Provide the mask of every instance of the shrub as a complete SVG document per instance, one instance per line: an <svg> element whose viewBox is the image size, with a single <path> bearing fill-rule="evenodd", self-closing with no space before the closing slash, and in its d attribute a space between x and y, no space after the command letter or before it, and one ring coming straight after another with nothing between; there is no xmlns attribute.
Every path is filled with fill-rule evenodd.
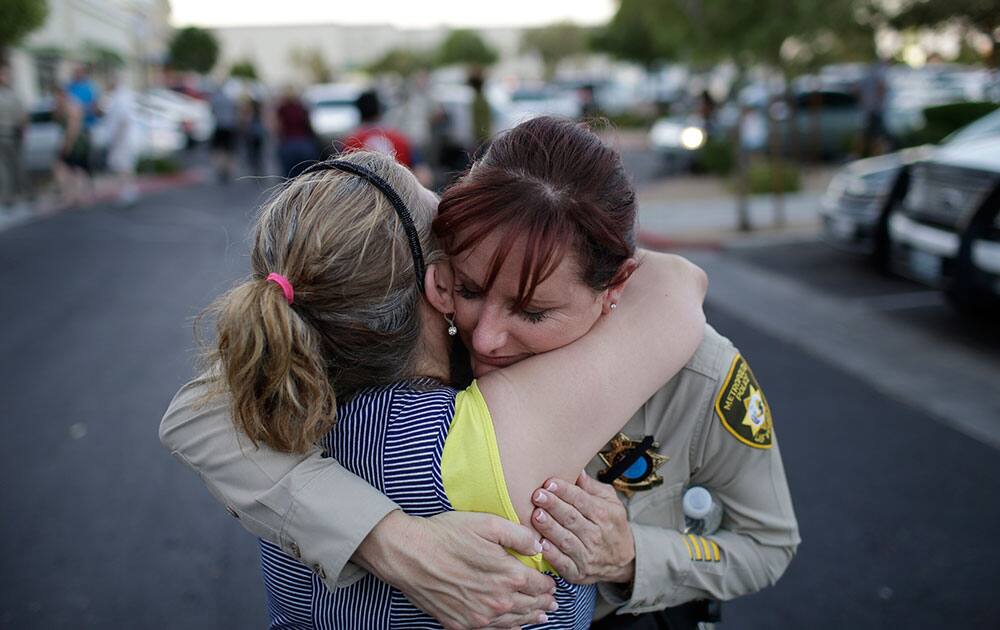
<svg viewBox="0 0 1000 630"><path fill-rule="evenodd" d="M900 144L904 146L914 146L931 143L938 143L951 133L973 122L998 108L999 104L990 102L977 102L973 101L932 106L924 109L923 114L926 123L922 128L912 131L902 138Z"/></svg>
<svg viewBox="0 0 1000 630"><path fill-rule="evenodd" d="M138 173L163 175L166 174L173 174L179 172L181 169L179 162L175 159L170 157L143 157L139 161L136 169Z"/></svg>
<svg viewBox="0 0 1000 630"><path fill-rule="evenodd" d="M734 147L732 142L726 138L718 139L709 138L696 157L694 167L695 171L719 175L727 175L732 172L735 164Z"/></svg>
<svg viewBox="0 0 1000 630"><path fill-rule="evenodd" d="M785 161L767 161L761 160L750 163L748 175L750 194L774 193L776 186L780 192L795 192L801 189L800 172L797 166Z"/></svg>

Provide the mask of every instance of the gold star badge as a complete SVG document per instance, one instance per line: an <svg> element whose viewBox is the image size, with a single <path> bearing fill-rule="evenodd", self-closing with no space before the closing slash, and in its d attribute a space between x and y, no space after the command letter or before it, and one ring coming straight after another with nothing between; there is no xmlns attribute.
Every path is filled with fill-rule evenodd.
<svg viewBox="0 0 1000 630"><path fill-rule="evenodd" d="M623 433L619 433L599 455L606 466L597 476L598 480L606 483L610 482L619 491L629 496L638 491L647 490L662 484L663 480L656 472L669 458L656 452L658 445L650 435L641 440L633 440Z"/></svg>

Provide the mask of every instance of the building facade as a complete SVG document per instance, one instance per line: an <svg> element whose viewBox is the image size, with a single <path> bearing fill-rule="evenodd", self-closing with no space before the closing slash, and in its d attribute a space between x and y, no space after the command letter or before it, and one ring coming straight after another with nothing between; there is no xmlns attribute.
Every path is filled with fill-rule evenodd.
<svg viewBox="0 0 1000 630"><path fill-rule="evenodd" d="M11 62L16 92L28 104L48 95L56 84L67 80L74 66L80 63L96 64L98 70L114 68L123 73L130 84L140 86L146 83L153 72L157 71L165 59L171 34L169 0L48 0L48 16L43 26L31 34L11 52Z"/></svg>

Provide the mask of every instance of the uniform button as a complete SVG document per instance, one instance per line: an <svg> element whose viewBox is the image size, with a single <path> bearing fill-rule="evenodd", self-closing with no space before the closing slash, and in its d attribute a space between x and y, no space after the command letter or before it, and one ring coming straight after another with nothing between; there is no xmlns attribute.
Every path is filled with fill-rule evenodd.
<svg viewBox="0 0 1000 630"><path fill-rule="evenodd" d="M325 580L327 576L326 575L325 571L321 565L315 564L312 568L315 574L322 579Z"/></svg>
<svg viewBox="0 0 1000 630"><path fill-rule="evenodd" d="M301 552L299 547L295 542L291 542L289 546L289 550L293 556L297 559L301 559Z"/></svg>
<svg viewBox="0 0 1000 630"><path fill-rule="evenodd" d="M233 517L237 519L240 519L239 515L233 507L227 505L226 508L227 512Z"/></svg>

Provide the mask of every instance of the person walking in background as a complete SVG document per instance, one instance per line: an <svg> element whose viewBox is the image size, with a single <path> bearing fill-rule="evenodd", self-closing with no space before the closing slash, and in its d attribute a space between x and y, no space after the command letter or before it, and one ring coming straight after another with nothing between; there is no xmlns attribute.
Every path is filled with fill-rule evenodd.
<svg viewBox="0 0 1000 630"><path fill-rule="evenodd" d="M134 204L138 196L138 190L135 180L135 173L138 156L136 118L134 93L122 80L120 76L115 75L110 78L108 86L108 93L105 110L105 120L109 131L108 168L118 181L118 201L120 205L126 206Z"/></svg>
<svg viewBox="0 0 1000 630"><path fill-rule="evenodd" d="M382 105L378 95L374 90L367 90L358 97L357 104L362 124L344 140L344 150L366 150L392 156L401 164L413 171L422 185L427 186L431 184L432 174L424 161L423 157L404 134L396 129L381 123Z"/></svg>
<svg viewBox="0 0 1000 630"><path fill-rule="evenodd" d="M23 136L27 123L27 116L23 106L11 85L10 67L5 60L0 59L0 212L13 211L17 206L18 199L24 193L23 186L21 148Z"/></svg>
<svg viewBox="0 0 1000 630"><path fill-rule="evenodd" d="M263 147L265 139L265 129L263 117L263 104L260 98L250 93L241 103L240 120L240 126L241 134L246 153L247 164L252 173L258 175L264 173Z"/></svg>
<svg viewBox="0 0 1000 630"><path fill-rule="evenodd" d="M90 134L84 123L84 112L82 107L65 87L58 87L55 91L55 104L52 117L62 130L62 144L53 166L53 170L63 207L70 207L87 203L92 187L90 153Z"/></svg>
<svg viewBox="0 0 1000 630"><path fill-rule="evenodd" d="M472 151L475 155L486 147L482 146L488 142L492 134L492 115L489 104L484 91L484 79L482 70L478 69L471 70L468 79L468 85L475 91L471 107L473 140L475 144Z"/></svg>
<svg viewBox="0 0 1000 630"><path fill-rule="evenodd" d="M82 124L89 133L101 115L99 106L100 94L96 84L91 80L88 66L80 65L75 68L71 81L67 86L67 91L79 104L82 110L83 117Z"/></svg>
<svg viewBox="0 0 1000 630"><path fill-rule="evenodd" d="M233 178L235 170L235 154L239 120L237 105L235 101L227 92L224 84L218 86L211 95L210 102L216 125L212 140L213 157L215 164L218 181L226 184Z"/></svg>
<svg viewBox="0 0 1000 630"><path fill-rule="evenodd" d="M296 90L289 85L284 91L274 115L274 125L277 137L277 149L282 175L288 178L296 177L315 160L319 157L320 151L316 137L311 125L308 111L303 104Z"/></svg>
<svg viewBox="0 0 1000 630"><path fill-rule="evenodd" d="M868 71L859 86L859 98L864 117L860 145L860 157L866 157L887 152L891 141L884 120L884 113L888 95L887 64L884 59L879 59L869 67Z"/></svg>

